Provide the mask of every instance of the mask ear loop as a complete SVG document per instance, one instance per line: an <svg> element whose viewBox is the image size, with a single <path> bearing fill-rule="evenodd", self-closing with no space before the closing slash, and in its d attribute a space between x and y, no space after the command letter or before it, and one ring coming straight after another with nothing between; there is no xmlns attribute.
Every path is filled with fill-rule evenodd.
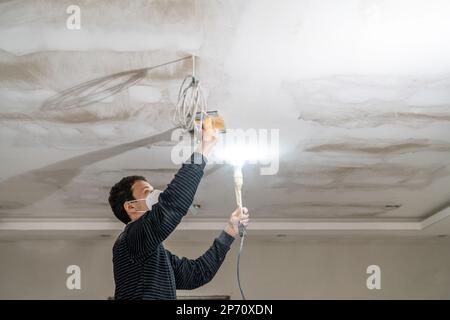
<svg viewBox="0 0 450 320"><path fill-rule="evenodd" d="M130 204L133 204L137 202L138 201L146 201L146 198L142 199L138 199L126 201ZM137 209L133 206L134 211L137 212L146 212L149 210L135 210Z"/></svg>

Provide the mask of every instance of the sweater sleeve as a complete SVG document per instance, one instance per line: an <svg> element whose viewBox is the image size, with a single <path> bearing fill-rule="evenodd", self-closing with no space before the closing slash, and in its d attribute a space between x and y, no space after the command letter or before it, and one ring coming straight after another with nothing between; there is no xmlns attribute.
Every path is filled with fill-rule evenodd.
<svg viewBox="0 0 450 320"><path fill-rule="evenodd" d="M196 259L180 258L166 250L170 262L175 275L176 289L188 290L197 288L211 281L224 261L226 255L229 250L234 238L224 231L222 231L220 235L215 239L212 245L203 255Z"/></svg>
<svg viewBox="0 0 450 320"><path fill-rule="evenodd" d="M151 211L146 212L142 217L127 226L127 238L132 256L136 257L149 254L172 233L187 213L189 208L192 203L199 184L203 175L206 164L206 159L199 153L193 153L188 161L184 163L167 187L159 196L158 203L152 206Z"/></svg>

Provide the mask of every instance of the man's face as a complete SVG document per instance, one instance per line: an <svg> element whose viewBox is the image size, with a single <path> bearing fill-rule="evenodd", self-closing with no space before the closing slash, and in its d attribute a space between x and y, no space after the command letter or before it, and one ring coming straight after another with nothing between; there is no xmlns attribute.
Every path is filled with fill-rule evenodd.
<svg viewBox="0 0 450 320"><path fill-rule="evenodd" d="M134 199L138 200L142 200L140 201L129 201L130 206L129 207L131 210L136 211L141 211L145 212L149 210L149 209L146 204L145 200L149 193L153 191L154 189L147 181L139 180L133 184L132 188L131 188Z"/></svg>

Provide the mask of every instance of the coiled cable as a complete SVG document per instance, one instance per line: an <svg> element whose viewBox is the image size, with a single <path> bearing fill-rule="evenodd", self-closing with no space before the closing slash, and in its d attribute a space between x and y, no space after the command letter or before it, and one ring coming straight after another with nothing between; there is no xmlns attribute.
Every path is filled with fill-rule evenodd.
<svg viewBox="0 0 450 320"><path fill-rule="evenodd" d="M195 120L198 113L200 116L200 129L204 118L207 114L207 103L198 79L191 75L188 75L183 81L180 87L177 102L173 119L175 125L184 129L187 131L198 129L195 125Z"/></svg>

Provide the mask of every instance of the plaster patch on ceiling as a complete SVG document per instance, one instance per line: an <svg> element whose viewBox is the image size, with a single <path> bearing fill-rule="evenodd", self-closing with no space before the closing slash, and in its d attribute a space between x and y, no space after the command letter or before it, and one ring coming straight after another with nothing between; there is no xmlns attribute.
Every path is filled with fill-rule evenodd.
<svg viewBox="0 0 450 320"><path fill-rule="evenodd" d="M0 122L12 130L12 137L4 142L16 147L28 147L38 145L60 149L72 149L94 146L101 147L124 142L133 138L147 136L172 126L171 121L179 85L184 76L192 71L191 61L187 59L156 69L148 70L146 68L189 55L182 52L169 52L164 49L146 52L113 52L109 51L91 52L59 52L55 51L34 53L19 57L3 52L0 56L2 63L11 66L11 70L29 70L33 78L24 73L22 78L4 72L0 73L0 83L4 89L0 93L5 98L0 100ZM87 75L92 76L91 80L86 79ZM139 95L135 92L138 87Z"/></svg>
<svg viewBox="0 0 450 320"><path fill-rule="evenodd" d="M381 163L383 164L352 166L307 166L298 167L294 170L284 169L274 180L278 182L271 184L272 187L286 189L287 192L295 192L301 190L319 191L322 190L333 190L342 192L351 190L368 191L380 189L400 189L415 190L423 188L429 185L435 180L448 176L450 174L447 169L447 165L408 166L404 165Z"/></svg>
<svg viewBox="0 0 450 320"><path fill-rule="evenodd" d="M0 201L3 209L16 209L27 206L47 197L68 184L87 166L98 162L121 154L125 152L163 140L170 140L172 129L143 139L87 153L68 159L64 160L14 176L0 182Z"/></svg>
<svg viewBox="0 0 450 320"><path fill-rule="evenodd" d="M267 209L271 210L290 218L301 216L303 218L360 218L375 217L381 214L385 214L397 209L402 206L397 204L395 205L383 203L358 203L354 202L350 203L336 202L325 202L296 202L287 204L283 203L278 203L267 206ZM260 208L255 208L255 211L259 211ZM261 217L265 217L264 215L260 216Z"/></svg>
<svg viewBox="0 0 450 320"><path fill-rule="evenodd" d="M400 125L413 128L418 128L438 122L450 122L450 114L447 107L438 107L433 110L429 108L426 110L421 110L417 109L413 112L386 112L382 113L359 110L355 108L341 108L341 113L338 115L318 115L314 112L302 111L298 119L304 121L316 123L325 126L330 126L346 128L373 128L385 125Z"/></svg>
<svg viewBox="0 0 450 320"><path fill-rule="evenodd" d="M292 97L299 111L298 120L315 123L324 126L347 128L373 128L384 125L398 125L413 128L418 128L438 122L450 122L450 95L441 94L450 86L450 77L446 75L418 79L414 77L396 77L392 75L378 76L368 76L347 75L343 76L333 76L315 79L300 80L295 82L284 82L283 87ZM437 90L438 98L426 104L416 96L430 95L433 90Z"/></svg>
<svg viewBox="0 0 450 320"><path fill-rule="evenodd" d="M429 151L436 152L450 152L450 143L443 141L438 141L427 139L413 139L413 138L402 141L392 141L371 139L370 142L367 140L352 138L346 138L344 139L337 139L327 143L318 143L316 142L310 146L305 147L305 151L323 154L332 153L342 153L359 154L377 156L382 156Z"/></svg>
<svg viewBox="0 0 450 320"><path fill-rule="evenodd" d="M188 60L183 60L157 69L147 70L153 66L190 55L186 53L176 53L157 50L153 52L130 52L126 53L108 52L45 52L32 54L22 57L16 57L16 62L8 62L11 66L11 74L1 71L0 80L3 88L13 87L13 91L2 91L6 97L0 102L1 110L0 119L7 120L14 120L53 119L64 122L66 118L73 118L72 122L88 122L114 119L115 113L118 121L129 118L129 114L135 112L141 108L143 104L173 104L175 97L167 94L168 88L177 87L184 76L192 72L192 63ZM12 70L27 70L35 76L32 81L29 77L19 78ZM85 111L68 112L69 109L93 106ZM139 98L134 91L139 88ZM117 100L115 96L121 92L126 94L121 94ZM147 98L141 101L144 94ZM42 104L41 108L35 107ZM132 94L128 94L131 88ZM18 88L27 92L19 91ZM10 100L14 101L13 105Z"/></svg>
<svg viewBox="0 0 450 320"><path fill-rule="evenodd" d="M22 89L35 90L46 88L51 91L59 92L94 79L107 81L112 79L103 77L115 75L124 78L127 74L122 72L134 72L152 67L170 61L192 55L188 51L172 51L160 49L145 51L134 51L120 52L104 50L92 51L43 51L17 56L4 50L0 50L0 65L2 69L0 76L0 83L2 87L16 89L19 85ZM185 60L178 63L151 70L143 77L143 81L153 81L157 83L177 77L191 71L192 65L191 61Z"/></svg>
<svg viewBox="0 0 450 320"><path fill-rule="evenodd" d="M147 102L153 103L158 102L161 98L161 94L160 90L154 87L147 85L148 86L142 85L137 85L133 86L128 89L129 91L130 99L140 102Z"/></svg>

